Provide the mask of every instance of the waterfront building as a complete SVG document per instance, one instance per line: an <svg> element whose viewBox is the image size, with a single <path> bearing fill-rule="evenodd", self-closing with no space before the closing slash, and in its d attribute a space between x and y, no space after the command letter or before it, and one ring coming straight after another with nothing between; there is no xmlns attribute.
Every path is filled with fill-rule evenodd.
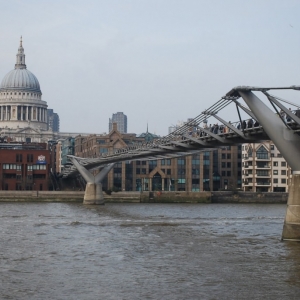
<svg viewBox="0 0 300 300"><path fill-rule="evenodd" d="M117 124L117 128L120 133L127 133L127 116L122 112L118 112L114 114L113 113L112 118L109 119L109 133L113 128L113 123L115 123Z"/></svg>
<svg viewBox="0 0 300 300"><path fill-rule="evenodd" d="M51 156L47 144L43 143L32 143L28 144L24 143L7 143L0 142L0 179L1 183L0 188L3 190L49 190L51 187L51 181L49 176L51 165Z"/></svg>
<svg viewBox="0 0 300 300"><path fill-rule="evenodd" d="M261 143L255 143L243 144L242 149L242 182L243 180L242 188L244 191L261 192L288 192L288 187L291 174L291 170L287 163L272 141L265 141Z"/></svg>

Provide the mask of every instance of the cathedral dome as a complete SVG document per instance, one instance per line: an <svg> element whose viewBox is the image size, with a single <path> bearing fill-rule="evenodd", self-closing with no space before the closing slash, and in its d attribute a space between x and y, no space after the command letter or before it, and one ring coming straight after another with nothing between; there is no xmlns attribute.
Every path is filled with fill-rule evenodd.
<svg viewBox="0 0 300 300"><path fill-rule="evenodd" d="M9 72L3 79L0 86L0 91L17 90L23 90L41 93L40 86L38 80L35 75L26 69L24 49L22 45L22 37L20 43L16 57L15 69Z"/></svg>
<svg viewBox="0 0 300 300"><path fill-rule="evenodd" d="M7 90L25 90L37 92L41 93L40 88L40 86L38 80L35 75L28 70L24 68L25 69L15 69L9 72L3 79L0 86L0 89Z"/></svg>

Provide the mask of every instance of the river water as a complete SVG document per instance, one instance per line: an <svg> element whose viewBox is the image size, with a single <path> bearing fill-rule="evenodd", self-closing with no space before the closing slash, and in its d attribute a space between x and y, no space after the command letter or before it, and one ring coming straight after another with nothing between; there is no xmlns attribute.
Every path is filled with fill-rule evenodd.
<svg viewBox="0 0 300 300"><path fill-rule="evenodd" d="M173 299L300 299L300 243L280 241L286 205L211 204L107 204L103 206L84 206L79 204L55 203L0 203L0 299Z"/></svg>

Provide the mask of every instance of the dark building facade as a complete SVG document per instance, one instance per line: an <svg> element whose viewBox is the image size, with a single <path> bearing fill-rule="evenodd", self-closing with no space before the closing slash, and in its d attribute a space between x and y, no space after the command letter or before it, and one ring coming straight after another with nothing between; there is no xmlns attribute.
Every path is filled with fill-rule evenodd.
<svg viewBox="0 0 300 300"><path fill-rule="evenodd" d="M59 115L56 113L55 113L53 109L47 109L47 114L48 130L52 130L54 132L59 132L60 128L60 122Z"/></svg>

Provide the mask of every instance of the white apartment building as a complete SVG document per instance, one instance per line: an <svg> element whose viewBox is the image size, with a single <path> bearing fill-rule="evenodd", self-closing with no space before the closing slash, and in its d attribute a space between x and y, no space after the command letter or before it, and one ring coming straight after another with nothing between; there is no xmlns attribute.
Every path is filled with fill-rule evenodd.
<svg viewBox="0 0 300 300"><path fill-rule="evenodd" d="M272 141L265 141L261 143L251 143L242 145L242 187L243 191L262 192L288 192L288 186L291 174L291 170L287 163Z"/></svg>

